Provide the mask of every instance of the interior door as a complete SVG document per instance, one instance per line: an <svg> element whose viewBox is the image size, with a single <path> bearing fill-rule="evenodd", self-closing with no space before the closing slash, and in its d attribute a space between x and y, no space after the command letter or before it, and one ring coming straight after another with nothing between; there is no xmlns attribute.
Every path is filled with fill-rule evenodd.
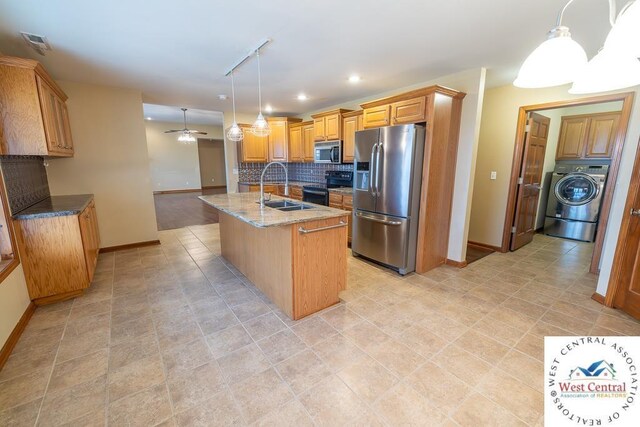
<svg viewBox="0 0 640 427"><path fill-rule="evenodd" d="M530 113L527 125L523 157L520 172L520 179L517 191L516 207L510 249L515 250L531 242L535 233L536 217L543 173L544 162L550 119L537 113Z"/></svg>
<svg viewBox="0 0 640 427"><path fill-rule="evenodd" d="M376 172L375 167L376 157L376 152L380 138L380 129L372 129L356 132L355 143L355 151L354 160L355 178L353 204L355 209L364 210L370 212L376 212L376 198L374 177Z"/></svg>

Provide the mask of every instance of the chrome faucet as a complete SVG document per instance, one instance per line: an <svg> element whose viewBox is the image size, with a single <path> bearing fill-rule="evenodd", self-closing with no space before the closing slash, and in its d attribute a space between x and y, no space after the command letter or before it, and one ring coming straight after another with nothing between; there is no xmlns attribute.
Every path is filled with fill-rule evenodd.
<svg viewBox="0 0 640 427"><path fill-rule="evenodd" d="M275 164L276 165L280 165L283 169L285 173L285 186L284 195L287 196L289 195L288 180L288 172L286 167L283 163L279 162L269 162L265 167L262 172L260 180L260 204L261 208L265 208L264 187L264 177L265 173L270 166Z"/></svg>

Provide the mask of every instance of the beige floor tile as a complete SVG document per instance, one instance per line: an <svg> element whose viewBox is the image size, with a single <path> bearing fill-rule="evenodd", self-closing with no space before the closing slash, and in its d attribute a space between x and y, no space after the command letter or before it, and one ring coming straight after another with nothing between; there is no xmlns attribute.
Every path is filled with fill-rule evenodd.
<svg viewBox="0 0 640 427"><path fill-rule="evenodd" d="M472 387L476 386L492 369L492 365L473 355L457 345L453 344L444 349L432 358L432 362L436 364Z"/></svg>
<svg viewBox="0 0 640 427"><path fill-rule="evenodd" d="M503 359L499 366L501 369L515 378L537 391L543 392L544 382L544 366L542 362L516 350L511 350Z"/></svg>
<svg viewBox="0 0 640 427"><path fill-rule="evenodd" d="M224 378L221 371L215 362L211 362L188 371L184 370L176 373L167 381L175 412L181 412L197 405L208 399L208 397L219 392L224 388L225 384Z"/></svg>
<svg viewBox="0 0 640 427"><path fill-rule="evenodd" d="M256 299L234 306L231 308L233 312L240 321L244 322L259 316L267 313L272 310L263 302L256 297Z"/></svg>
<svg viewBox="0 0 640 427"><path fill-rule="evenodd" d="M298 323L291 328L307 345L312 346L323 340L324 340L334 335L338 332L324 320L321 317L315 316Z"/></svg>
<svg viewBox="0 0 640 427"><path fill-rule="evenodd" d="M331 370L318 358L312 350L306 350L276 365L277 370L284 380L288 383L292 390L296 395L300 394L331 375Z"/></svg>
<svg viewBox="0 0 640 427"><path fill-rule="evenodd" d="M108 388L110 401L114 401L129 395L165 381L165 371L159 354L155 354L135 361L119 368L110 370Z"/></svg>
<svg viewBox="0 0 640 427"><path fill-rule="evenodd" d="M184 345L171 347L162 353L162 358L168 377L171 378L175 375L183 371L188 371L211 361L213 357L206 343L202 337Z"/></svg>
<svg viewBox="0 0 640 427"><path fill-rule="evenodd" d="M530 317L534 319L538 319L547 311L546 307L535 304L516 298L511 297L500 305Z"/></svg>
<svg viewBox="0 0 640 427"><path fill-rule="evenodd" d="M216 359L220 358L243 347L252 343L253 341L242 325L238 324L207 336L206 339L208 345L213 355Z"/></svg>
<svg viewBox="0 0 640 427"><path fill-rule="evenodd" d="M224 376L229 384L236 383L246 378L259 373L269 368L270 363L256 344L251 344L242 348L219 359L218 362Z"/></svg>
<svg viewBox="0 0 640 427"><path fill-rule="evenodd" d="M141 359L154 355L159 355L159 349L155 333L151 333L140 337L121 342L111 347L109 354L109 368L112 370L122 367Z"/></svg>
<svg viewBox="0 0 640 427"><path fill-rule="evenodd" d="M535 423L542 414L543 408L543 397L542 393L535 390L518 381L509 375L496 369L485 378L482 384L478 387L478 391L490 399L507 409L512 413L525 422L529 424Z"/></svg>
<svg viewBox="0 0 640 427"><path fill-rule="evenodd" d="M418 368L426 359L414 351L397 340L392 338L378 343L365 351L367 353L395 375L399 377L405 377Z"/></svg>
<svg viewBox="0 0 640 427"><path fill-rule="evenodd" d="M51 372L48 368L44 370L36 371L1 382L0 383L0 410L4 410L27 403L43 396Z"/></svg>
<svg viewBox="0 0 640 427"><path fill-rule="evenodd" d="M55 365L48 387L48 392L53 392L74 386L88 381L106 374L108 369L108 352L106 348L93 353Z"/></svg>
<svg viewBox="0 0 640 427"><path fill-rule="evenodd" d="M138 393L130 395L112 403L109 406L109 425L146 426L155 425L171 417L172 413L168 394L166 384L163 383L144 390Z"/></svg>
<svg viewBox="0 0 640 427"><path fill-rule="evenodd" d="M421 326L413 325L406 329L398 338L398 340L422 356L428 359L436 353L443 349L447 345L447 341L444 340L433 334Z"/></svg>
<svg viewBox="0 0 640 427"><path fill-rule="evenodd" d="M385 333L380 329L369 322L358 323L357 325L342 332L343 335L359 347L365 350L371 349L380 343L391 339L391 336Z"/></svg>
<svg viewBox="0 0 640 427"><path fill-rule="evenodd" d="M282 330L286 327L276 314L271 312L255 318L243 323L244 327L254 340L257 341L270 336Z"/></svg>
<svg viewBox="0 0 640 427"><path fill-rule="evenodd" d="M541 320L554 326L568 330L574 335L586 335L595 323L593 321L585 320L552 310L549 310L541 319Z"/></svg>
<svg viewBox="0 0 640 427"><path fill-rule="evenodd" d="M29 353L45 351L49 349L57 348L63 336L65 325L59 325L40 330L32 329L27 324L27 327L18 341L11 355L21 354L28 351Z"/></svg>
<svg viewBox="0 0 640 427"><path fill-rule="evenodd" d="M323 313L321 317L334 328L339 331L342 331L355 325L363 321L363 319L344 305L341 305Z"/></svg>
<svg viewBox="0 0 640 427"><path fill-rule="evenodd" d="M330 426L345 424L353 422L357 420L367 412L367 408L361 401L354 392L347 387L337 376L332 376L307 392L300 396L300 400L316 424Z"/></svg>
<svg viewBox="0 0 640 427"><path fill-rule="evenodd" d="M261 373L248 378L241 382L231 386L231 391L239 406L244 418L248 423L252 423L280 407L293 398L293 396L284 382L273 369L269 369Z"/></svg>
<svg viewBox="0 0 640 427"><path fill-rule="evenodd" d="M218 425L221 426L228 426L243 425L242 417L236 405L231 396L230 390L225 390L213 396L208 400L195 407L179 413L175 416L176 424L181 427L206 426Z"/></svg>
<svg viewBox="0 0 640 427"><path fill-rule="evenodd" d="M348 339L342 335L333 335L332 337L320 342L313 347L314 351L334 373L344 368L366 356L364 352L360 349Z"/></svg>
<svg viewBox="0 0 640 427"><path fill-rule="evenodd" d="M459 346L487 362L490 364L497 364L506 355L510 348L485 335L472 330L467 332L457 340L454 343Z"/></svg>
<svg viewBox="0 0 640 427"><path fill-rule="evenodd" d="M485 318L474 325L472 329L490 337L503 344L509 347L513 346L524 336L527 331L522 329L517 329L510 326L499 321L490 320Z"/></svg>
<svg viewBox="0 0 640 427"><path fill-rule="evenodd" d="M338 377L365 402L371 404L393 386L398 380L395 376L376 361L368 357L364 357L337 373Z"/></svg>
<svg viewBox="0 0 640 427"><path fill-rule="evenodd" d="M85 383L55 392L47 392L44 399L41 410L39 420L39 425L46 426L58 425L70 422L88 414L104 409L106 398L106 376L102 376Z"/></svg>
<svg viewBox="0 0 640 427"><path fill-rule="evenodd" d="M470 393L472 389L461 380L456 377L445 370L430 362L428 362L407 378L407 383L423 395L428 398L431 403L442 412L447 413L459 405Z"/></svg>
<svg viewBox="0 0 640 427"><path fill-rule="evenodd" d="M470 396L462 403L453 416L453 418L461 427L494 426L525 426L527 425L518 419L507 410L481 395L476 393Z"/></svg>
<svg viewBox="0 0 640 427"><path fill-rule="evenodd" d="M71 310L69 317L69 321L74 321L82 318L96 315L106 313L110 313L111 309L111 300L104 300L102 301L80 305L74 305Z"/></svg>
<svg viewBox="0 0 640 427"><path fill-rule="evenodd" d="M421 395L416 390L404 383L400 383L387 392L375 405L376 411L386 419L389 424L394 426L419 424L426 426L439 426L446 420L446 416L435 408Z"/></svg>
<svg viewBox="0 0 640 427"><path fill-rule="evenodd" d="M0 371L0 383L9 379L35 371L51 369L53 365L59 344L55 343L49 346L37 347L30 351L23 351L19 353L12 353Z"/></svg>
<svg viewBox="0 0 640 427"><path fill-rule="evenodd" d="M275 410L271 412L253 424L257 427L311 427L314 425L311 419L302 405L298 400L291 400Z"/></svg>
<svg viewBox="0 0 640 427"><path fill-rule="evenodd" d="M239 323L232 310L226 308L215 311L211 311L205 314L199 313L196 316L197 323L204 334L207 335L226 329Z"/></svg>
<svg viewBox="0 0 640 427"><path fill-rule="evenodd" d="M125 322L113 325L111 329L111 340L110 342L112 346L125 341L130 340L137 339L145 335L155 333L152 318L149 316L144 316Z"/></svg>
<svg viewBox="0 0 640 427"><path fill-rule="evenodd" d="M261 340L257 342L257 344L270 362L276 364L307 349L308 348L301 339L290 330L289 329L285 329L277 333Z"/></svg>
<svg viewBox="0 0 640 427"><path fill-rule="evenodd" d="M610 329L626 335L640 335L640 323L633 321L628 321L618 317L613 316L606 314L601 314L596 321L596 325Z"/></svg>
<svg viewBox="0 0 640 427"><path fill-rule="evenodd" d="M34 426L36 421L41 404L42 399L36 399L36 400L17 406L6 409L0 406L0 426L12 427L25 426Z"/></svg>
<svg viewBox="0 0 640 427"><path fill-rule="evenodd" d="M197 322L190 317L188 317L175 321L161 322L155 325L161 351L165 351L170 348L182 345L193 341L202 337L202 332Z"/></svg>
<svg viewBox="0 0 640 427"><path fill-rule="evenodd" d="M527 334L516 344L515 348L524 353L540 361L544 361L544 341L543 337L531 334Z"/></svg>

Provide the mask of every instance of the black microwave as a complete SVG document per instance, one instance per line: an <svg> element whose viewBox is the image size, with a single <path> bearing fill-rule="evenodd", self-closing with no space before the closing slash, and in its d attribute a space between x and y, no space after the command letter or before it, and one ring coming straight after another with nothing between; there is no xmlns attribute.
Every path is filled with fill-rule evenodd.
<svg viewBox="0 0 640 427"><path fill-rule="evenodd" d="M342 155L342 141L329 141L327 142L316 142L314 148L314 163L341 163Z"/></svg>

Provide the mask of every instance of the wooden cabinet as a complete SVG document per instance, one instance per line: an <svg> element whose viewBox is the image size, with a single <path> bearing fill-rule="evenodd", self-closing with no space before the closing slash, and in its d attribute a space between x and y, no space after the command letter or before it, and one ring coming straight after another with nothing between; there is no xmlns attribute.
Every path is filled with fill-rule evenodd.
<svg viewBox="0 0 640 427"><path fill-rule="evenodd" d="M346 195L329 191L329 206L335 208L344 210L352 212L353 208L353 195ZM352 216L348 214L347 218L348 224L348 243L351 243L352 233Z"/></svg>
<svg viewBox="0 0 640 427"><path fill-rule="evenodd" d="M314 162L314 142L315 144L314 135L314 122L305 122L302 127L302 136L303 154L303 158L304 162Z"/></svg>
<svg viewBox="0 0 640 427"><path fill-rule="evenodd" d="M80 214L39 218L22 219L14 221L18 246L30 297L36 304L46 304L78 296L89 286L93 278L98 256L100 241L95 206L93 199Z"/></svg>
<svg viewBox="0 0 640 427"><path fill-rule="evenodd" d="M302 200L302 189L300 186L296 185L289 185L289 195L285 195L284 188L285 190L285 185L281 183L278 187L277 195L278 195L282 197L287 197L292 199L301 200Z"/></svg>
<svg viewBox="0 0 640 427"><path fill-rule="evenodd" d="M312 115L314 128L314 141L321 141L342 140L342 114L351 110L338 109L334 110Z"/></svg>
<svg viewBox="0 0 640 427"><path fill-rule="evenodd" d="M5 56L0 58L0 127L0 140L1 154L12 155L31 155L57 157L72 157L74 152L68 110L66 104L67 96L37 61Z"/></svg>
<svg viewBox="0 0 640 427"><path fill-rule="evenodd" d="M398 100L394 102L386 103L379 101L374 101L364 108L363 123L363 128L372 128L393 125L416 123L425 122L427 114L428 95L416 96L414 97L410 94L406 96L400 96Z"/></svg>
<svg viewBox="0 0 640 427"><path fill-rule="evenodd" d="M303 129L300 124L298 125L291 125L289 132L289 162L304 162L304 156L303 133L302 135Z"/></svg>
<svg viewBox="0 0 640 427"><path fill-rule="evenodd" d="M595 159L599 158L604 159L611 157L620 116L620 113L601 113L597 114L570 116L566 116L562 117L561 125L556 154L556 160L585 159Z"/></svg>
<svg viewBox="0 0 640 427"><path fill-rule="evenodd" d="M238 190L240 193L255 192L260 192L260 184L252 184L238 183ZM264 193L277 194L278 192L278 185L274 184L264 184Z"/></svg>
<svg viewBox="0 0 640 427"><path fill-rule="evenodd" d="M258 137L251 132L251 126L249 125L244 124L238 125L242 128L244 135L242 141L237 144L239 162L252 163L264 163L268 162L269 152L269 142L268 137Z"/></svg>
<svg viewBox="0 0 640 427"><path fill-rule="evenodd" d="M287 162L288 158L288 128L286 120L278 120L268 119L269 125L271 132L268 138L268 161L272 161Z"/></svg>
<svg viewBox="0 0 640 427"><path fill-rule="evenodd" d="M342 161L345 163L351 163L354 161L355 147L355 135L356 131L363 130L363 110L352 112L343 114L343 134Z"/></svg>

